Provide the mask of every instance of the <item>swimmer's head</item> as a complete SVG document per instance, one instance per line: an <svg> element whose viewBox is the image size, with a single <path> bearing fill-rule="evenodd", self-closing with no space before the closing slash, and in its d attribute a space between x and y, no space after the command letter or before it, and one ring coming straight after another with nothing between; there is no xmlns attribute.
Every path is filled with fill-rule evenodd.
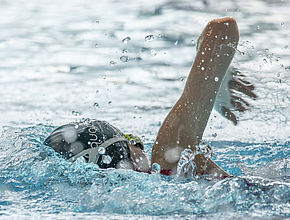
<svg viewBox="0 0 290 220"><path fill-rule="evenodd" d="M147 159L145 152L140 147L140 143L137 141L136 143L132 141L130 142L121 131L108 123L109 122L94 120L89 121L69 124L60 127L53 131L51 135L45 140L44 144L51 147L56 151L71 161L82 160L92 163L96 163L101 168L121 168L132 169L142 171L146 170L136 163L136 159L134 156L138 155L137 161ZM149 159L147 164L146 169L149 165Z"/></svg>

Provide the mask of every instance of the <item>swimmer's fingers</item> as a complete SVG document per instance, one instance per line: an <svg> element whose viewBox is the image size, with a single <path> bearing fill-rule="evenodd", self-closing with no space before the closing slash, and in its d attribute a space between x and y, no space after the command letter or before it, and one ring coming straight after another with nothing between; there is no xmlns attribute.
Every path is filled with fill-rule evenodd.
<svg viewBox="0 0 290 220"><path fill-rule="evenodd" d="M229 89L237 91L242 93L250 97L251 98L256 99L257 97L257 95L252 91L255 89L254 85L250 84L247 84L242 81L235 79L234 79L229 82Z"/></svg>
<svg viewBox="0 0 290 220"><path fill-rule="evenodd" d="M243 95L248 98L256 100L257 96L254 90L255 90L255 86L251 83L244 79L247 77L245 75L240 73L237 69L233 68L232 73L231 71L232 76L231 80L228 82L228 86L231 93L231 103L233 110L241 112L245 112L251 105L248 101L241 97L241 95Z"/></svg>
<svg viewBox="0 0 290 220"><path fill-rule="evenodd" d="M238 121L238 120L235 114L229 109L223 106L221 108L221 114L226 118L234 123L234 125L237 125Z"/></svg>
<svg viewBox="0 0 290 220"><path fill-rule="evenodd" d="M236 68L231 68L228 73L230 74L230 79L228 82L228 87L231 91L232 95L235 92L239 92L249 97L249 98L256 99L257 97L257 96L254 91L255 90L255 86L250 82L245 79L246 77L247 76L243 74Z"/></svg>
<svg viewBox="0 0 290 220"><path fill-rule="evenodd" d="M235 95L232 95L231 98L231 102L239 102L249 107L250 106L251 106L249 102L242 98Z"/></svg>

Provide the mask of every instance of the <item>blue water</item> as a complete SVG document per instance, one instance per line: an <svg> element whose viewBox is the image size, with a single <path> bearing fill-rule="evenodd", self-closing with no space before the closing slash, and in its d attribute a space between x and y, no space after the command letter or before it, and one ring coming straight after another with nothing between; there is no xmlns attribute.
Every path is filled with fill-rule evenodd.
<svg viewBox="0 0 290 220"><path fill-rule="evenodd" d="M187 0L172 1L168 0L130 0L126 1L108 0L76 0L52 1L36 0L27 1L17 0L0 0L0 204L0 219L29 219L33 218L64 219L78 218L119 219L155 218L176 219L252 219L290 218L290 167L290 96L290 19L289 14L290 2L286 0L213 1ZM235 126L213 111L203 138L211 143L214 154L213 160L235 177L210 181L206 178L192 180L120 170L100 170L92 164L70 163L41 143L56 126L86 118L107 120L124 132L134 133L144 139L146 152L150 154L157 132L164 118L181 93L194 57L197 38L208 20L222 16L233 16L237 21L240 31L240 41L233 63L256 86L257 100L248 100L252 106L243 114L239 114L239 125Z"/></svg>
<svg viewBox="0 0 290 220"><path fill-rule="evenodd" d="M190 180L153 174L138 173L128 170L100 170L94 164L78 163L71 163L62 158L47 146L41 145L45 137L53 128L42 124L23 129L5 128L5 135L1 137L1 142L0 146L3 152L0 160L1 216L16 216L57 217L80 216L84 217L99 216L121 216L132 217L137 215L181 218L185 216L210 218L217 217L229 218L233 216L270 218L277 216L289 216L290 188L290 176L289 157L289 143L282 144L229 142L217 141L210 142L212 146L216 151L214 160L227 171L236 176L223 180L214 180L210 181L206 179ZM147 143L146 150L150 150L153 144ZM246 166L248 170L244 170L242 166Z"/></svg>

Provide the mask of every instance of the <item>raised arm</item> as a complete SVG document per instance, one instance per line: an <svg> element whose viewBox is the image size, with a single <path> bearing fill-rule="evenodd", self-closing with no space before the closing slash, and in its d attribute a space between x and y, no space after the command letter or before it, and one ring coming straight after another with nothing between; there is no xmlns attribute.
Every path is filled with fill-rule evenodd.
<svg viewBox="0 0 290 220"><path fill-rule="evenodd" d="M216 19L209 22L198 39L198 48L196 57L185 86L183 93L180 98L168 114L159 130L157 137L152 150L152 163L158 163L163 170L168 169L175 173L178 161L183 150L188 147L193 150L202 138L206 126L215 101L217 93L227 70L235 53L235 49L239 39L239 34L236 22L233 18L226 17L224 18ZM216 172L218 168L215 163L200 156L200 161L196 161L197 165L197 171L200 173L207 173L207 171L203 170L198 166L207 161L209 168ZM226 175L224 171L220 171L221 174Z"/></svg>

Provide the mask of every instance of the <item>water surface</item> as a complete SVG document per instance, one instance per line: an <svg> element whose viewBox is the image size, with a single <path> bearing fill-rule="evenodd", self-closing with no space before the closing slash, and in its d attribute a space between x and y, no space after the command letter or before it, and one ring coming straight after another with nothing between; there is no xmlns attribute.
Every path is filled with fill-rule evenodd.
<svg viewBox="0 0 290 220"><path fill-rule="evenodd" d="M44 1L40 0L24 1L17 0L13 1L1 0L0 5L0 145L0 218L43 218L64 219L73 217L82 218L110 218L114 219L141 218L226 218L277 218L290 216L289 196L290 109L290 76L290 34L289 1L197 1L168 1L110 0L90 1ZM137 173L123 170L99 170L96 166L88 164L72 164L61 158L42 143L46 136L57 126L84 118L105 119L125 132L132 132L142 137L146 145L145 149L149 154L157 132L164 118L181 93L195 55L196 40L208 20L222 16L233 16L237 21L240 31L240 43L233 62L234 66L240 69L256 87L259 98L251 102L252 108L240 116L240 124L235 126L213 111L204 136L213 146L215 161L235 177L221 181L189 180Z"/></svg>

